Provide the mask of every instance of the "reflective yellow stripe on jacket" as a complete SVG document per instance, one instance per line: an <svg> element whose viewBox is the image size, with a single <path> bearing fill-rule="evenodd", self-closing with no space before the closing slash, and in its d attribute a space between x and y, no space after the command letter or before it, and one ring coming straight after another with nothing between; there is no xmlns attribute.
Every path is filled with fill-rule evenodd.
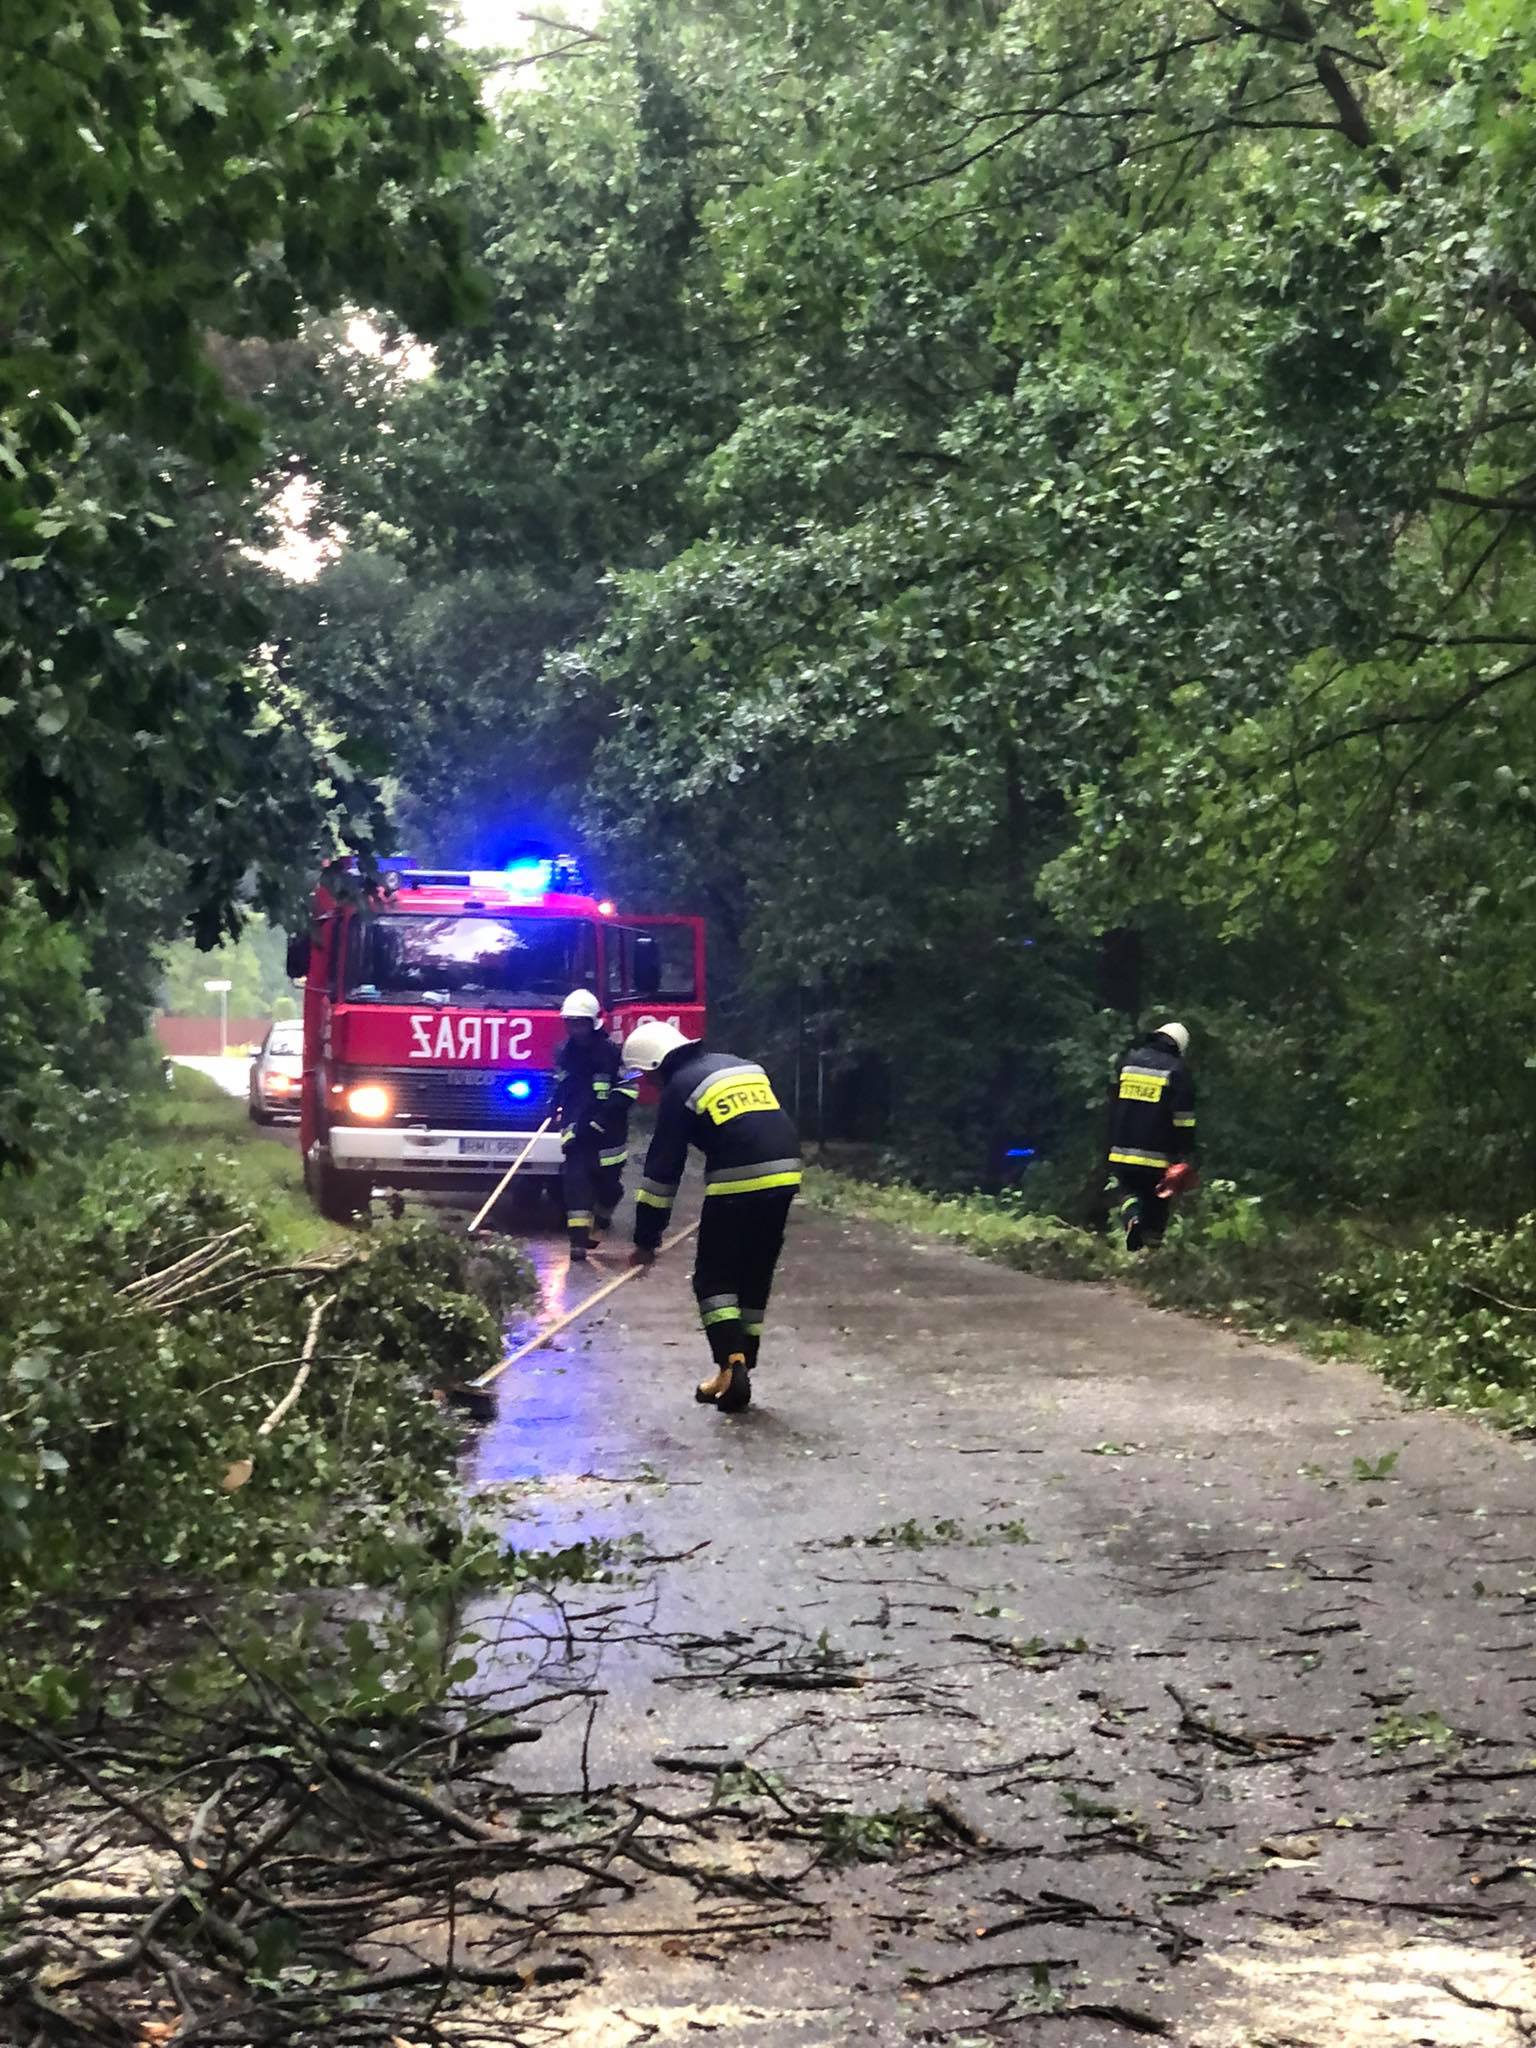
<svg viewBox="0 0 1536 2048"><path fill-rule="evenodd" d="M705 1197L798 1187L802 1180L802 1168L799 1158L780 1158L734 1167L718 1168L706 1174Z"/></svg>

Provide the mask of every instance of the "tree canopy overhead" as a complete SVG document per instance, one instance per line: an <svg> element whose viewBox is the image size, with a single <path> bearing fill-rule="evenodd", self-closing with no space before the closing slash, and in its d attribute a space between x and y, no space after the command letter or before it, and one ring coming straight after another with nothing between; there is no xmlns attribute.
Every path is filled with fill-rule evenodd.
<svg viewBox="0 0 1536 2048"><path fill-rule="evenodd" d="M342 347L310 353L285 389L294 453L349 545L329 573L285 597L257 714L240 725L252 669L208 662L185 623L231 617L216 478L248 467L238 405L198 367L179 431L156 414L128 264L60 382L12 404L55 469L24 511L50 522L72 458L45 450L86 363L113 421L90 455L138 478L130 545L153 550L159 488L193 563L142 580L178 592L175 629L149 611L91 616L142 691L157 656L263 763L231 780L314 789L275 769L318 716L332 739L326 802L367 806L368 729L387 739L409 842L466 859L491 849L511 816L578 817L630 894L701 903L770 1037L794 997L927 1166L967 1174L1000 1126L1065 1151L1123 1014L1166 998L1203 1025L1240 1164L1293 1182L1317 1171L1314 1131L1330 1131L1339 1186L1413 1192L1429 1145L1481 1199L1509 1200L1536 1175L1529 872L1536 311L1536 26L1513 0L1478 5L949 0L946 6L621 0L496 101L488 142L454 187L486 295L472 308L437 169L476 129L473 100L408 10L309 10L264 39L188 15L166 51L120 37L156 75L154 127L171 156L80 150L86 174L130 186L186 251L187 363L203 364L201 331L289 336L299 309L371 297L436 342L431 375L404 379ZM89 833L47 833L35 820L102 808L37 746L15 800L40 890L88 887ZM239 804L202 896L217 905L273 824ZM158 743L144 746L152 803L201 819ZM33 300L64 320L71 289L40 260ZM15 716L75 720L34 676ZM171 462L147 483L132 449L148 433ZM74 524L22 558L66 566ZM109 328L139 368L101 370Z"/></svg>
<svg viewBox="0 0 1536 2048"><path fill-rule="evenodd" d="M376 459L329 461L327 508L368 545L305 599L294 646L410 696L401 768L421 818L471 830L494 789L563 794L632 886L707 898L773 1005L798 986L844 1048L895 1068L899 1120L929 1156L986 1110L1039 1129L1090 1085L1103 1038L1092 936L1113 926L1142 938L1145 986L1204 1018L1241 1080L1241 1126L1268 1134L1249 1164L1305 1172L1293 1092L1340 1137L1344 1177L1410 1186L1425 1143L1449 1143L1467 1185L1532 1175L1529 868L1536 309L1536 26L1516 4L1187 4L685 5L613 7L601 33L505 100L471 199L493 310L443 351L435 377L364 404L357 431Z"/></svg>
<svg viewBox="0 0 1536 2048"><path fill-rule="evenodd" d="M245 552L289 455L266 432L257 398L271 376L271 346L293 346L316 314L377 307L429 336L474 310L477 288L448 171L479 139L476 83L421 0L221 0L163 11L140 0L41 0L0 23L0 180L8 196L0 236L0 684L0 952L15 964L14 1005L0 1033L0 1158L23 1156L48 1122L52 1071L92 1075L104 1048L95 1033L116 999L152 985L151 943L188 919L205 940L233 928L252 893L274 903L294 866L341 831L367 832L375 795L347 744L269 664L270 582Z"/></svg>

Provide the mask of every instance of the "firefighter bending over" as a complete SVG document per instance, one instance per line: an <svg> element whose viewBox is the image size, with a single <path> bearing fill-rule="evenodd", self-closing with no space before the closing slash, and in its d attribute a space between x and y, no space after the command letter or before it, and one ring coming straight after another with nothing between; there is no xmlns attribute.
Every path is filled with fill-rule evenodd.
<svg viewBox="0 0 1536 2048"><path fill-rule="evenodd" d="M568 994L560 1010L569 1032L556 1061L554 1108L562 1135L562 1182L573 1261L586 1260L594 1232L606 1231L621 1197L629 1112L637 1091L637 1081L622 1074L617 1046L601 1027L602 1013L598 997L586 988Z"/></svg>
<svg viewBox="0 0 1536 2048"><path fill-rule="evenodd" d="M623 1067L654 1075L661 1094L657 1122L636 1196L634 1265L650 1265L668 1222L692 1144L702 1153L706 1183L692 1280L715 1370L696 1390L696 1399L729 1414L749 1407L752 1368L756 1365L770 1292L801 1167L797 1133L762 1067L727 1053L708 1053L673 1026L654 1021L637 1026L623 1044Z"/></svg>
<svg viewBox="0 0 1536 2048"><path fill-rule="evenodd" d="M1190 1036L1183 1024L1170 1022L1159 1027L1129 1052L1117 1071L1108 1158L1111 1197L1119 1197L1119 1213L1127 1250L1136 1252L1161 1243L1176 1195L1195 1186L1194 1165L1196 1121L1193 1085L1184 1060Z"/></svg>

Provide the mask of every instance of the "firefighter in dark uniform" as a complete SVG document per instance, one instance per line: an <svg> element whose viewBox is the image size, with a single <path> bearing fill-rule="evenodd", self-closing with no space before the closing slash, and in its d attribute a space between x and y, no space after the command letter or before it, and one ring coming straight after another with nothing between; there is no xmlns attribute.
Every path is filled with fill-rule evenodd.
<svg viewBox="0 0 1536 2048"><path fill-rule="evenodd" d="M1185 1062L1190 1036L1183 1024L1172 1022L1160 1026L1126 1055L1116 1074L1108 1157L1111 1199L1117 1198L1127 1249L1134 1253L1162 1242L1178 1185L1192 1174L1196 1129L1194 1090Z"/></svg>
<svg viewBox="0 0 1536 2048"><path fill-rule="evenodd" d="M572 1261L586 1260L594 1229L606 1228L620 1195L630 1097L614 1095L623 1086L618 1049L601 1026L602 1008L593 991L579 988L567 996L560 1011L569 1033L556 1058L553 1112L562 1136L562 1180Z"/></svg>
<svg viewBox="0 0 1536 2048"><path fill-rule="evenodd" d="M636 1196L634 1265L649 1266L662 1239L692 1145L703 1154L705 1185L692 1284L716 1371L696 1389L696 1399L728 1413L744 1410L751 1401L751 1371L757 1361L769 1297L793 1197L802 1180L798 1135L762 1067L727 1053L709 1053L669 1024L649 1022L636 1027L623 1044L623 1067L654 1076L660 1093L657 1121Z"/></svg>
<svg viewBox="0 0 1536 2048"><path fill-rule="evenodd" d="M608 1231L623 1195L623 1171L628 1159L629 1118L638 1096L639 1074L623 1067L611 1082L606 1101L598 1117L600 1142L598 1170L594 1190L594 1233L600 1236Z"/></svg>

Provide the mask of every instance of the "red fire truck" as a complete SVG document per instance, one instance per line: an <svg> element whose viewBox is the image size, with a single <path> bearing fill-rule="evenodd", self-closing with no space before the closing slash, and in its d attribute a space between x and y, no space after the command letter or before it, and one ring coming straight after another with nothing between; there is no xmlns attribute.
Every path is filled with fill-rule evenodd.
<svg viewBox="0 0 1536 2048"><path fill-rule="evenodd" d="M574 988L597 992L617 1038L645 1019L662 1018L696 1039L705 1029L705 943L701 918L633 917L589 896L574 860L554 857L517 861L497 872L430 870L387 863L366 887L354 871L331 870L316 892L310 931L289 943L289 972L305 983L301 1136L307 1186L325 1216L345 1221L365 1210L374 1188L488 1189L551 1112L555 1055L564 1035L559 1004ZM553 1129L537 1139L523 1171L547 1182L560 1171L561 1146Z"/></svg>

